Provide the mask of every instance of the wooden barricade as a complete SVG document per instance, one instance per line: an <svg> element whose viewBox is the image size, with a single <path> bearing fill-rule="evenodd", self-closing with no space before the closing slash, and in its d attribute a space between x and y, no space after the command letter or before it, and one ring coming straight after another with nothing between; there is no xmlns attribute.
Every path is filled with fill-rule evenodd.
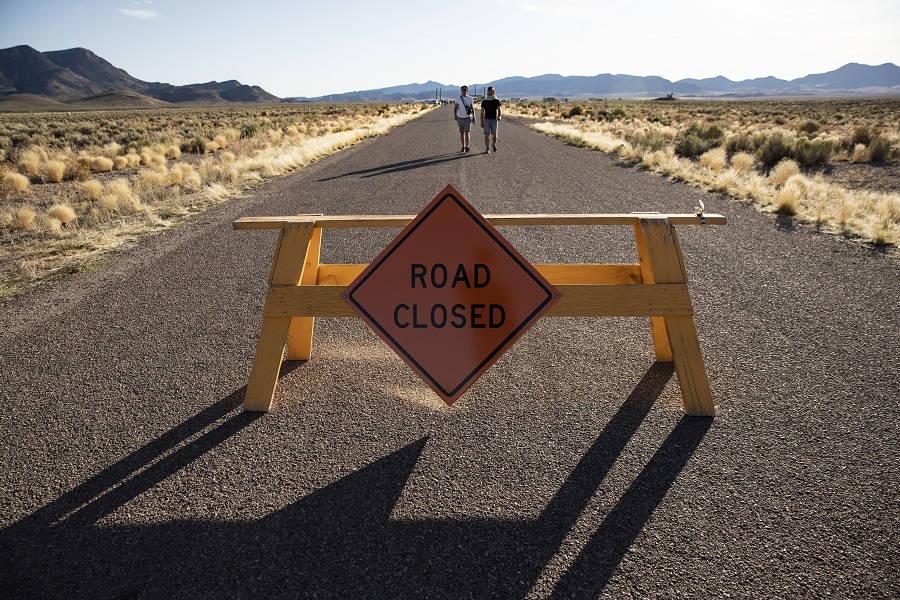
<svg viewBox="0 0 900 600"><path fill-rule="evenodd" d="M676 225L726 224L726 218L720 215L635 213L627 214L572 214L484 215L493 226L615 225L633 227L639 260L639 264L545 264L533 266L562 294L560 300L545 314L552 317L611 316L649 317L657 361L674 362L686 415L714 416L714 406L694 322L683 257L675 230ZM362 264L319 264L323 229L344 228L405 227L415 216L341 216L299 215L286 217L242 217L233 223L235 229L272 229L281 231L271 270L260 335L243 407L248 411L270 410L286 346L288 360L307 360L311 357L314 317L352 317L357 315L342 298L342 291L367 267Z"/></svg>

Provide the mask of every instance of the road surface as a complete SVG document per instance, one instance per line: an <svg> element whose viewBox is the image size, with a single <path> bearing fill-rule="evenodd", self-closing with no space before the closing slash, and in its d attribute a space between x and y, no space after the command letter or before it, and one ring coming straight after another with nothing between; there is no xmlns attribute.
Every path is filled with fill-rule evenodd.
<svg viewBox="0 0 900 600"><path fill-rule="evenodd" d="M866 597L898 597L898 435L900 387L900 269L895 258L759 212L740 202L700 191L529 130L511 118L501 122L499 153L491 154L458 154L458 137L448 107L250 191L174 229L144 240L101 270L74 277L0 307L0 504L0 596L12 598L302 598L381 598ZM728 226L679 228L700 340L717 409L716 418L683 417L677 379L670 364L656 363L645 318L543 318L449 409L358 319L319 319L311 361L285 363L271 414L243 413L241 404L256 344L276 232L232 230L232 222L241 216L297 214L415 214L449 182L482 213L689 212L703 200L708 211L727 215ZM637 262L632 234L623 227L504 228L503 233L531 262ZM322 262L369 263L397 230L332 230L325 233Z"/></svg>

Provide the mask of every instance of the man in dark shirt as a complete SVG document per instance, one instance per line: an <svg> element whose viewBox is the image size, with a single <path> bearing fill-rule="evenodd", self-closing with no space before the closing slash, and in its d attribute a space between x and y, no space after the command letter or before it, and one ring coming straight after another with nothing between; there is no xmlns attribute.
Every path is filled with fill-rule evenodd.
<svg viewBox="0 0 900 600"><path fill-rule="evenodd" d="M491 149L497 153L497 145L498 123L501 118L501 108L499 99L497 98L493 86L488 86L486 96L481 103L481 125L483 129L485 137L485 153L490 153Z"/></svg>

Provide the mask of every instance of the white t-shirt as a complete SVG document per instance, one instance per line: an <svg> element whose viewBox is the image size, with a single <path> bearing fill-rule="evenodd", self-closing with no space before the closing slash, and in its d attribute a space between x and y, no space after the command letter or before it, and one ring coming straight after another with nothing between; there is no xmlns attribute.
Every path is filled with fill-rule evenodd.
<svg viewBox="0 0 900 600"><path fill-rule="evenodd" d="M473 107L473 101L472 97L466 96L458 96L456 103L456 116L459 118L467 118L470 116L466 110L466 106Z"/></svg>

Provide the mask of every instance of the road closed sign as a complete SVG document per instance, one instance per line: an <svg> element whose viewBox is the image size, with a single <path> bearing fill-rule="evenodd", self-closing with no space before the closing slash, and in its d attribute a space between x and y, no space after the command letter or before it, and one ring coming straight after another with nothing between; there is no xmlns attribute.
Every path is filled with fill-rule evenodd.
<svg viewBox="0 0 900 600"><path fill-rule="evenodd" d="M447 185L363 271L344 292L343 296L354 311L450 406L559 299L559 293L452 186Z"/></svg>

